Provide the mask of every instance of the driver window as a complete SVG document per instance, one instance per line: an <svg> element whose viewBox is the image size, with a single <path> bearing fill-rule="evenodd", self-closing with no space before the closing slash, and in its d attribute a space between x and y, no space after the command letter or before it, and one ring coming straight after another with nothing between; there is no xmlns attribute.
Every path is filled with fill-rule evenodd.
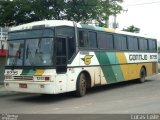
<svg viewBox="0 0 160 120"><path fill-rule="evenodd" d="M74 28L72 27L62 26L64 27L57 27L56 30L56 35L59 36L63 36L67 38L68 40L67 39L68 44L67 42L68 49L67 47L68 51L68 60L70 60L73 55L74 54L76 49L75 40L75 35ZM62 43L56 43L59 44L58 46L63 46ZM61 48L59 47L59 48L57 50Z"/></svg>
<svg viewBox="0 0 160 120"><path fill-rule="evenodd" d="M88 45L88 35L86 31L84 31L80 30L79 33L79 47L87 47Z"/></svg>

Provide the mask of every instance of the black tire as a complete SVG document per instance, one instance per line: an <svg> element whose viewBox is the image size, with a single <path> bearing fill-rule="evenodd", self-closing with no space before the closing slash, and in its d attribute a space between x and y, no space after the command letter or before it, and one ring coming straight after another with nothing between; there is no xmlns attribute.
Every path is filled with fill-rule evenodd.
<svg viewBox="0 0 160 120"><path fill-rule="evenodd" d="M144 83L146 79L146 71L142 66L140 73L140 78L138 80L139 83Z"/></svg>
<svg viewBox="0 0 160 120"><path fill-rule="evenodd" d="M76 95L77 97L81 97L85 95L86 93L86 87L87 89L86 81L86 77L84 73L81 73L78 77L76 87Z"/></svg>

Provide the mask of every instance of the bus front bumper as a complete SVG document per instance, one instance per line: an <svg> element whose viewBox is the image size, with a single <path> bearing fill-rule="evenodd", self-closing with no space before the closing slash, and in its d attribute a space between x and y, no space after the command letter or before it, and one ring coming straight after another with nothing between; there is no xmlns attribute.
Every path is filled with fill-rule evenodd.
<svg viewBox="0 0 160 120"><path fill-rule="evenodd" d="M54 83L52 82L21 82L17 81L19 82L13 81L15 82L8 81L3 82L5 83L4 85L7 91L23 92L26 93L33 93L48 94L56 94L54 89L55 87L54 88Z"/></svg>

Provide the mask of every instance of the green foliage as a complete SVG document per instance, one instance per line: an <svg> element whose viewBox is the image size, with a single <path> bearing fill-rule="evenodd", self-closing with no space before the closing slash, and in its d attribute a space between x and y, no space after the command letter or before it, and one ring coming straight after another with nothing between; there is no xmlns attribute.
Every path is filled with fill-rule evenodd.
<svg viewBox="0 0 160 120"><path fill-rule="evenodd" d="M47 19L51 19L64 20L62 19L70 20L78 22L86 23L92 20L94 20L98 21L99 25L102 26L106 26L106 22L111 14L112 15L119 14L123 8L118 4L124 0L71 0L67 2L63 0L17 0L9 1L11 0L7 0L5 1L0 1L0 26L8 26L17 25L34 21L37 21Z"/></svg>
<svg viewBox="0 0 160 120"><path fill-rule="evenodd" d="M107 23L109 19L110 14L111 15L115 15L119 14L122 10L122 7L117 3L123 2L123 0L103 0L99 1L100 3L98 7L100 8L98 8L99 12L96 20L100 23L100 27L101 26L107 27L108 26ZM106 22L103 22L104 21Z"/></svg>
<svg viewBox="0 0 160 120"><path fill-rule="evenodd" d="M138 28L133 25L130 26L125 29L124 27L122 31L132 32L135 33L139 33L140 32L140 28Z"/></svg>
<svg viewBox="0 0 160 120"><path fill-rule="evenodd" d="M73 1L68 1L70 2L66 3L66 7L65 11L66 10L65 14L64 19L71 20L78 22L81 22L79 21L86 23L88 20L93 19L94 19L96 15L96 11L98 0L71 0Z"/></svg>

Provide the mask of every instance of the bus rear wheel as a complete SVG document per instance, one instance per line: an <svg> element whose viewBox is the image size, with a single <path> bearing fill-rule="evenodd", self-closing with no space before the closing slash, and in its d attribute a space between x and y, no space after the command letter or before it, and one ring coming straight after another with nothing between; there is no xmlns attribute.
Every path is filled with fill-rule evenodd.
<svg viewBox="0 0 160 120"><path fill-rule="evenodd" d="M85 95L86 93L87 84L86 81L86 77L84 73L81 73L78 78L76 87L77 87L76 91L76 95L77 97L81 97Z"/></svg>
<svg viewBox="0 0 160 120"><path fill-rule="evenodd" d="M142 67L140 73L140 78L138 80L139 83L144 83L146 79L146 69L145 71L144 67Z"/></svg>

